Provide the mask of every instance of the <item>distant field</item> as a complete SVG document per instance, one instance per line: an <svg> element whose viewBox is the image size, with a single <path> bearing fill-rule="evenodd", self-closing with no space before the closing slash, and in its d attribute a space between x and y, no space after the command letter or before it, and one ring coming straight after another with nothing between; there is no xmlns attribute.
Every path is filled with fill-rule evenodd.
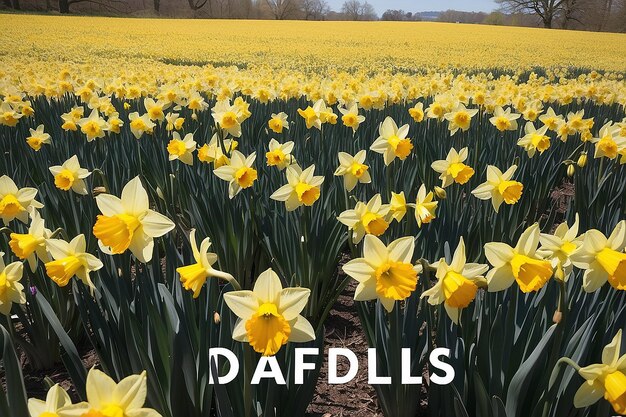
<svg viewBox="0 0 626 417"><path fill-rule="evenodd" d="M61 64L65 61L88 63L102 59L126 61L129 68L143 60L179 64L210 64L214 66L235 65L244 68L268 66L275 70L296 69L309 73L324 68L331 70L365 70L369 72L437 70L451 68L474 69L526 69L538 67L580 67L599 70L626 71L626 35L524 28L420 22L335 22L138 19L20 15L0 15L0 53L3 57L0 70L11 71L15 63L27 64L34 70L38 63Z"/></svg>

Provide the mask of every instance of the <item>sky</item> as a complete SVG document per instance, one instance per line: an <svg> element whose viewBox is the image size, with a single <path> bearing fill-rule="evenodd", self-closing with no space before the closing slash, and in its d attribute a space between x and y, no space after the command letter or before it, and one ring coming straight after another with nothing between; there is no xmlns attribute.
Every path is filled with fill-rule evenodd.
<svg viewBox="0 0 626 417"><path fill-rule="evenodd" d="M416 12L431 11L441 11L449 9L453 9L463 11L484 11L488 12L494 10L497 6L494 0L366 0L373 5L379 15L388 9L402 9L406 11ZM332 9L336 11L340 10L344 0L327 0Z"/></svg>

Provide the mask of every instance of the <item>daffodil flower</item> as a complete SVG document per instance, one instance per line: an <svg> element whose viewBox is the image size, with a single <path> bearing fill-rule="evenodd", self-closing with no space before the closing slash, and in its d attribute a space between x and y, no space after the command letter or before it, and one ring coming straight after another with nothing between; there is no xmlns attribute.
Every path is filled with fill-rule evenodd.
<svg viewBox="0 0 626 417"><path fill-rule="evenodd" d="M164 110L170 105L162 100L157 102L153 99L148 97L144 99L144 107L146 108L146 112L151 121L157 121L162 122L165 118Z"/></svg>
<svg viewBox="0 0 626 417"><path fill-rule="evenodd" d="M591 142L595 144L594 158L598 158L605 157L609 159L616 159L620 151L626 148L626 137L619 136L620 129L610 121L600 129L599 137L591 139Z"/></svg>
<svg viewBox="0 0 626 417"><path fill-rule="evenodd" d="M346 105L346 108L341 107L337 108L342 115L342 121L345 126L352 128L354 134L361 123L365 121L365 117L363 115L359 115L357 103L353 102Z"/></svg>
<svg viewBox="0 0 626 417"><path fill-rule="evenodd" d="M93 109L89 116L89 117L80 119L77 124L81 127L81 132L85 134L88 142L90 142L97 138L101 138L105 136L105 131L107 127L107 123L104 119L100 117L97 109Z"/></svg>
<svg viewBox="0 0 626 417"><path fill-rule="evenodd" d="M519 119L521 115L516 113L511 113L511 108L507 108L506 110L499 106L495 108L493 117L489 119L490 123L496 127L499 131L503 132L509 130L517 130L518 126L517 119Z"/></svg>
<svg viewBox="0 0 626 417"><path fill-rule="evenodd" d="M343 271L359 283L355 291L354 300L359 301L365 301L378 299L388 312L392 311L396 301L403 300L409 297L416 288L419 273L423 270L421 265L413 265L412 261L415 245L413 237L403 237L392 242L389 246L385 246L383 242L373 235L367 235L364 240L363 257L351 260L343 266Z"/></svg>
<svg viewBox="0 0 626 417"><path fill-rule="evenodd" d="M240 152L236 150L232 152L230 163L222 166L214 170L214 174L221 179L229 182L229 198L233 198L243 189L251 187L257 178L257 171L252 167L255 161L256 153L254 152L247 157Z"/></svg>
<svg viewBox="0 0 626 417"><path fill-rule="evenodd" d="M562 116L555 113L552 107L549 107L545 114L539 116L539 119L545 127L546 125L548 129L552 131L556 131L558 127L563 120Z"/></svg>
<svg viewBox="0 0 626 417"><path fill-rule="evenodd" d="M125 378L118 383L101 371L92 368L87 375L86 386L87 401L77 404L64 407L57 411L58 417L99 417L103 416L122 417L162 417L159 413L152 409L143 407L145 403L147 394L147 379L145 371L138 375L132 375Z"/></svg>
<svg viewBox="0 0 626 417"><path fill-rule="evenodd" d="M44 124L39 124L36 129L29 129L30 133L30 137L27 137L27 142L30 147L35 151L39 151L44 144L51 144L51 136L47 133L44 132Z"/></svg>
<svg viewBox="0 0 626 417"><path fill-rule="evenodd" d="M494 268L487 273L488 290L492 292L506 290L516 281L523 293L537 291L545 285L552 275L553 270L550 262L540 258L536 252L540 236L539 224L535 223L523 232L514 248L504 243L498 242L485 243L485 257Z"/></svg>
<svg viewBox="0 0 626 417"><path fill-rule="evenodd" d="M287 342L307 342L315 339L315 332L308 320L300 314L307 304L310 294L310 290L306 288L283 288L280 279L272 269L268 269L259 275L252 291L247 290L233 291L224 294L224 300L233 313L238 317L232 335L234 340L250 344L253 349L265 356L275 355Z"/></svg>
<svg viewBox="0 0 626 417"><path fill-rule="evenodd" d="M171 112L165 116L166 124L166 130L170 131L175 130L181 130L185 121L185 119L181 117L179 113L175 113Z"/></svg>
<svg viewBox="0 0 626 417"><path fill-rule="evenodd" d="M20 259L27 261L32 272L36 270L38 258L44 262L49 261L48 253L46 247L46 240L51 236L51 231L45 227L44 221L41 217L38 212L33 210L31 213L31 223L29 227L28 233L23 234L11 233L10 238L9 245L14 254Z"/></svg>
<svg viewBox="0 0 626 417"><path fill-rule="evenodd" d="M215 105L212 109L212 116L216 124L222 129L234 137L238 138L242 135L241 127L241 123L240 119L242 115L241 109L235 105L231 105L229 99L217 101Z"/></svg>
<svg viewBox="0 0 626 417"><path fill-rule="evenodd" d="M445 160L440 160L434 161L431 165L432 169L441 174L439 178L442 180L442 187L445 188L455 182L459 184L466 184L474 174L474 169L464 163L468 157L468 148L466 147L457 152L455 148L451 148L447 155Z"/></svg>
<svg viewBox="0 0 626 417"><path fill-rule="evenodd" d="M75 276L91 289L96 288L90 278L89 273L100 269L104 266L101 261L93 255L86 253L86 244L84 235L80 234L69 242L59 239L46 239L46 248L54 260L45 263L46 273L55 283L61 287L66 286L71 278Z"/></svg>
<svg viewBox="0 0 626 417"><path fill-rule="evenodd" d="M626 253L623 252L626 247L626 220L623 220L618 223L608 239L605 236L602 232L594 229L590 230L585 233L583 243L570 257L573 264L577 267L585 270L583 278L583 289L587 292L592 292L597 290L608 281L612 287L621 290L626 290Z"/></svg>
<svg viewBox="0 0 626 417"><path fill-rule="evenodd" d="M174 228L174 223L166 217L150 209L147 192L143 187L138 176L125 185L121 194L121 199L110 194L101 194L96 197L96 203L102 214L98 216L92 232L99 241L100 248L107 254L120 254L129 249L140 262L149 262L152 258L154 243L153 238L162 236Z"/></svg>
<svg viewBox="0 0 626 417"><path fill-rule="evenodd" d="M33 398L28 399L28 410L31 417L57 417L59 410L72 404L70 397L67 393L59 384L55 384L47 392L45 401Z"/></svg>
<svg viewBox="0 0 626 417"><path fill-rule="evenodd" d="M296 164L296 159L290 154L293 150L294 146L294 141L289 141L282 144L275 140L276 139L271 139L268 145L269 150L266 154L267 166L276 166L280 170L284 170L288 165Z"/></svg>
<svg viewBox="0 0 626 417"><path fill-rule="evenodd" d="M391 192L392 197L391 198L389 206L389 213L394 220L400 222L406 214L407 210L407 205L405 196L404 191L399 193Z"/></svg>
<svg viewBox="0 0 626 417"><path fill-rule="evenodd" d="M194 141L193 134L188 132L182 140L178 132L173 132L173 138L168 142L167 149L169 155L168 159L171 161L178 160L188 165L193 165L193 153L196 148L196 142Z"/></svg>
<svg viewBox="0 0 626 417"><path fill-rule="evenodd" d="M432 191L427 193L425 185L423 183L418 190L415 204L408 204L408 206L414 208L415 218L420 228L423 224L427 224L436 218L436 210L439 202L434 201L434 196Z"/></svg>
<svg viewBox="0 0 626 417"><path fill-rule="evenodd" d="M590 406L603 397L611 404L615 413L622 415L626 414L626 353L620 356L622 335L622 330L620 329L610 343L603 349L602 356L602 363L598 364L594 364L578 369L578 374L586 380L577 391L573 401L575 407L582 408Z"/></svg>
<svg viewBox="0 0 626 417"><path fill-rule="evenodd" d="M281 187L273 193L270 197L272 199L285 202L287 211L292 211L303 205L311 206L319 199L320 193L320 187L324 180L324 176L314 176L315 166L314 164L303 170L297 165L290 165L286 170L286 174L287 184Z"/></svg>
<svg viewBox="0 0 626 417"><path fill-rule="evenodd" d="M494 209L497 213L500 207L503 202L510 205L517 203L521 197L523 189L523 184L517 181L510 180L517 169L516 165L511 166L504 174L496 166L488 165L487 170L487 180L471 192L474 196L482 200L487 200L491 199Z"/></svg>
<svg viewBox="0 0 626 417"><path fill-rule="evenodd" d="M551 260L552 265L556 272L554 277L567 281L573 269L573 265L570 257L582 244L584 235L578 235L579 225L579 217L576 213L575 221L571 227L568 226L567 222L563 222L558 226L553 234L546 234L542 233L540 236L540 247L537 252L537 255L544 259Z"/></svg>
<svg viewBox="0 0 626 417"><path fill-rule="evenodd" d="M517 144L525 149L530 159L538 152L541 154L550 147L550 137L546 135L549 126L544 126L537 130L532 122L527 122L525 126L525 136L524 136L518 140Z"/></svg>
<svg viewBox="0 0 626 417"><path fill-rule="evenodd" d="M10 177L5 175L0 178L0 217L6 226L11 221L16 218L23 223L27 223L30 209L38 209L45 206L34 199L38 192L35 188L26 187L19 189Z"/></svg>
<svg viewBox="0 0 626 417"><path fill-rule="evenodd" d="M289 124L287 120L288 118L287 114L283 112L277 114L272 112L271 117L268 123L268 127L274 132L278 134L282 133L284 129L289 129Z"/></svg>
<svg viewBox="0 0 626 417"><path fill-rule="evenodd" d="M358 244L367 233L376 236L380 236L386 231L389 226L388 216L390 208L388 204L382 204L381 194L377 194L371 198L367 204L358 201L354 209L349 209L341 213L338 218L339 222L347 226L348 230L352 231L352 239L353 243Z"/></svg>
<svg viewBox="0 0 626 417"><path fill-rule="evenodd" d="M23 115L15 110L12 105L6 102L2 102L0 105L0 125L5 125L11 127L16 126L20 119Z"/></svg>
<svg viewBox="0 0 626 417"><path fill-rule="evenodd" d="M203 240L199 248L196 241L195 234L196 230L192 229L190 233L190 240L194 259L196 263L194 264L177 268L180 278L182 284L185 289L193 291L193 298L197 298L207 278L211 277L222 278L238 286L232 275L215 269L212 266L218 259L215 253L208 252L211 242L208 237Z"/></svg>
<svg viewBox="0 0 626 417"><path fill-rule="evenodd" d="M450 132L450 136L454 135L459 129L464 132L469 130L472 118L478 113L478 109L467 109L463 103L459 103L457 107L450 112L446 113L444 116L444 118L449 121L448 128Z"/></svg>
<svg viewBox="0 0 626 417"><path fill-rule="evenodd" d="M23 273L23 266L22 262L14 262L6 266L3 259L4 252L0 252L0 313L9 316L13 303L20 304L26 303L26 297L24 293L24 287L19 281L21 280Z"/></svg>
<svg viewBox="0 0 626 417"><path fill-rule="evenodd" d="M467 307L474 300L479 287L486 287L487 283L486 279L482 276L488 269L488 265L475 263L466 263L465 245L462 237L452 258L451 263L447 264L443 258L431 265L436 271L437 284L422 293L421 298L428 297L428 303L432 305L438 305L443 303L447 314L454 323L458 324L460 316L460 310Z"/></svg>
<svg viewBox="0 0 626 417"><path fill-rule="evenodd" d="M409 131L409 125L406 124L399 128L391 117L387 116L381 124L379 128L379 136L369 148L373 151L384 155L384 163L388 166L397 157L401 160L405 160L413 148L411 141L407 136Z"/></svg>
<svg viewBox="0 0 626 417"><path fill-rule="evenodd" d="M349 192L353 190L357 183L371 183L371 178L368 171L369 167L364 164L366 157L366 150L362 150L353 156L344 152L338 152L339 165L334 174L336 176L342 176L344 181L344 188Z"/></svg>
<svg viewBox="0 0 626 417"><path fill-rule="evenodd" d="M107 122L107 126L106 130L111 133L120 134L121 130L121 128L124 124L124 123L119 117L119 113L115 112L114 112L108 117Z"/></svg>
<svg viewBox="0 0 626 417"><path fill-rule="evenodd" d="M209 143L202 146L198 149L198 159L203 162L209 163L213 163L213 167L216 168L229 164L230 160L221 147L223 146L227 153L231 153L238 148L238 141L231 139L223 139L221 146L220 144L217 133L212 136L212 137Z"/></svg>
<svg viewBox="0 0 626 417"><path fill-rule="evenodd" d="M134 112L129 114L130 126L131 132L135 137L136 139L140 139L143 134L152 132L156 125L149 117L146 113L140 116L138 112Z"/></svg>
<svg viewBox="0 0 626 417"><path fill-rule="evenodd" d="M325 108L325 105L322 99L315 103L313 107L308 106L304 109L298 109L298 113L305 121L307 129L311 129L313 127L317 128L318 130L321 129L322 122L320 118L320 111L323 104Z"/></svg>
<svg viewBox="0 0 626 417"><path fill-rule="evenodd" d="M91 174L87 169L81 168L77 155L74 155L63 163L61 166L53 166L48 169L54 177L55 186L59 189L65 191L69 191L70 189L78 194L84 195L89 194L84 179Z"/></svg>
<svg viewBox="0 0 626 417"><path fill-rule="evenodd" d="M423 121L424 117L424 113L423 104L422 102L418 102L413 107L408 110L409 114L413 119L416 123L420 123Z"/></svg>

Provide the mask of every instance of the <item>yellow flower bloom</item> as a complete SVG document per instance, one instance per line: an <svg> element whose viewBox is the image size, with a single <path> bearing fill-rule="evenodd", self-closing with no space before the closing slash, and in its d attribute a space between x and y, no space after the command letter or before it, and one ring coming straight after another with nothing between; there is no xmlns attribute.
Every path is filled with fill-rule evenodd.
<svg viewBox="0 0 626 417"><path fill-rule="evenodd" d="M478 113L478 109L467 109L463 103L459 103L457 107L450 112L446 113L443 117L449 122L448 127L451 136L455 134L459 129L464 132L469 130L472 118Z"/></svg>
<svg viewBox="0 0 626 417"><path fill-rule="evenodd" d="M131 133L138 139L145 133L151 133L156 125L152 122L147 114L140 116L138 112L129 113L129 117Z"/></svg>
<svg viewBox="0 0 626 417"><path fill-rule="evenodd" d="M494 116L489 119L491 124L495 126L499 131L503 132L509 130L517 130L518 126L517 121L521 115L516 113L511 113L511 108L507 108L505 111L501 106L496 107L494 112Z"/></svg>
<svg viewBox="0 0 626 417"><path fill-rule="evenodd" d="M298 108L298 113L305 121L307 129L312 129L310 128L315 127L319 130L321 127L322 122L320 118L320 111L322 107L326 107L322 99L320 99L315 103L313 107L308 106L303 110Z"/></svg>
<svg viewBox="0 0 626 417"><path fill-rule="evenodd" d="M595 149L594 158L598 158L605 157L611 159L615 159L623 149L626 149L626 137L619 136L620 129L610 121L601 128L599 137L591 139L591 142L595 144Z"/></svg>
<svg viewBox="0 0 626 417"><path fill-rule="evenodd" d="M29 210L42 208L44 205L35 200L38 191L34 188L27 187L19 189L10 177L5 175L0 178L0 217L6 226L11 221L16 218L23 223L27 223Z"/></svg>
<svg viewBox="0 0 626 417"><path fill-rule="evenodd" d="M0 103L0 125L5 125L11 127L16 126L20 118L24 116L15 110L12 105L7 102L2 102L4 103Z"/></svg>
<svg viewBox="0 0 626 417"><path fill-rule="evenodd" d="M144 98L144 106L146 109L146 113L151 121L157 121L162 122L165 118L164 110L170 105L168 103L161 101L155 102L155 100L151 98Z"/></svg>
<svg viewBox="0 0 626 417"><path fill-rule="evenodd" d="M44 221L36 210L31 211L31 223L29 227L28 233L24 234L11 233L10 238L9 245L12 251L20 260L27 260L32 272L36 270L38 258L45 262L49 260L48 253L46 247L46 240L51 236L51 231L45 227Z"/></svg>
<svg viewBox="0 0 626 417"><path fill-rule="evenodd" d="M424 117L424 113L423 104L422 102L418 102L413 107L408 110L409 114L413 119L416 123L420 123L423 121Z"/></svg>
<svg viewBox="0 0 626 417"><path fill-rule="evenodd" d="M96 198L96 202L102 214L98 216L92 232L99 241L100 249L104 252L110 254L120 254L129 249L140 262L149 262L152 258L154 242L153 238L162 236L174 228L174 223L166 217L150 209L148 196L140 181L139 177L135 177L125 185L119 198L110 194L99 194Z"/></svg>
<svg viewBox="0 0 626 417"><path fill-rule="evenodd" d="M561 223L556 229L554 234L546 234L542 233L540 236L540 242L541 246L537 251L537 256L551 261L553 267L557 272L554 277L560 278L558 275L562 273L562 279L567 281L573 269L573 265L570 257L582 244L584 235L578 235L579 223L579 216L576 214L575 222L570 228L566 222Z"/></svg>
<svg viewBox="0 0 626 417"><path fill-rule="evenodd" d="M381 194L377 194L370 199L368 203L358 202L354 209L349 209L341 213L338 218L339 222L347 226L352 232L352 239L353 243L358 244L366 234L371 234L376 236L380 236L386 231L389 226L389 222L388 215L391 207L387 204L382 204Z"/></svg>
<svg viewBox="0 0 626 417"><path fill-rule="evenodd" d="M519 182L510 180L518 167L515 165L511 166L504 174L495 166L489 165L487 168L487 180L471 192L474 196L482 200L487 200L491 199L494 209L497 213L500 207L503 202L510 205L517 203L521 197L523 189L523 184Z"/></svg>
<svg viewBox="0 0 626 417"><path fill-rule="evenodd" d="M214 174L221 179L229 182L229 198L233 198L243 189L251 187L257 178L257 171L252 167L255 161L256 153L254 152L247 157L240 152L236 150L232 152L229 164L219 167L214 170Z"/></svg>
<svg viewBox="0 0 626 417"><path fill-rule="evenodd" d="M577 267L585 270L583 278L583 289L587 292L591 292L595 291L605 284L608 280L611 286L619 290L626 290L626 253L624 253L626 246L626 220L622 220L616 226L612 233L607 239L602 232L594 229L590 230L585 233L583 243L570 257L573 264Z"/></svg>
<svg viewBox="0 0 626 417"><path fill-rule="evenodd" d="M288 117L286 113L282 112L276 114L272 112L271 118L268 122L268 127L274 132L278 134L282 133L284 129L289 129L289 124L287 120Z"/></svg>
<svg viewBox="0 0 626 417"><path fill-rule="evenodd" d="M57 411L72 404L70 397L60 385L56 384L48 390L45 401L33 398L28 399L28 408L30 417L58 417Z"/></svg>
<svg viewBox="0 0 626 417"><path fill-rule="evenodd" d="M193 165L193 153L196 148L196 142L194 141L193 134L189 132L182 140L178 132L173 132L173 139L171 139L167 146L169 157L168 157L170 161L179 160L185 164L189 165Z"/></svg>
<svg viewBox="0 0 626 417"><path fill-rule="evenodd" d="M175 113L171 112L165 116L166 124L166 130L170 131L175 130L181 130L185 121L185 119L181 117L179 117L179 113Z"/></svg>
<svg viewBox="0 0 626 417"><path fill-rule="evenodd" d="M320 198L320 187L324 180L324 176L314 176L315 164L303 170L297 165L289 165L286 170L286 174L287 184L281 187L272 194L269 198L279 201L284 201L288 211L292 211L303 205L311 206Z"/></svg>
<svg viewBox="0 0 626 417"><path fill-rule="evenodd" d="M337 108L342 115L342 121L345 126L352 128L354 134L361 123L365 121L365 117L358 114L358 108L357 103L353 102L351 103L347 103L345 108L341 107Z"/></svg>
<svg viewBox="0 0 626 417"><path fill-rule="evenodd" d="M93 109L89 117L80 119L77 123L81 128L81 132L85 134L88 142L92 141L97 138L101 138L105 136L105 130L108 128L107 123L104 119L100 117L97 109Z"/></svg>
<svg viewBox="0 0 626 417"><path fill-rule="evenodd" d="M529 158L533 157L537 151L541 154L550 147L550 138L546 134L548 127L544 125L544 126L537 130L532 122L527 122L525 126L525 136L524 136L518 140L517 144L526 150Z"/></svg>
<svg viewBox="0 0 626 417"><path fill-rule="evenodd" d="M563 121L563 117L560 115L556 115L552 107L549 107L545 114L539 116L539 120L551 131L556 131L559 126Z"/></svg>
<svg viewBox="0 0 626 417"><path fill-rule="evenodd" d="M112 133L119 134L120 134L121 130L121 128L124 124L124 122L119 118L119 114L116 112L114 112L108 117L107 122L107 126L106 130Z"/></svg>
<svg viewBox="0 0 626 417"><path fill-rule="evenodd" d="M204 145L198 149L198 159L203 162L214 164L214 168L218 168L224 165L229 164L230 160L224 152L219 142L218 135L214 133L209 143ZM223 139L223 147L227 153L231 153L238 148L238 141L231 139Z"/></svg>
<svg viewBox="0 0 626 417"><path fill-rule="evenodd" d="M458 324L460 316L460 310L467 307L475 298L478 288L487 285L487 280L481 275L488 270L488 265L484 264L470 263L466 263L465 247L463 238L461 238L450 264L447 264L444 257L431 265L436 271L437 283L432 287L422 293L421 297L428 297L428 303L432 305L438 305L443 303L447 314L454 323Z"/></svg>
<svg viewBox="0 0 626 417"><path fill-rule="evenodd" d="M259 275L252 291L247 290L226 292L223 299L238 319L233 330L233 339L240 342L249 343L254 350L265 356L275 355L287 342L307 342L315 339L315 332L308 320L299 314L305 307L310 295L310 290L306 288L284 288L278 276L271 268Z"/></svg>
<svg viewBox="0 0 626 417"><path fill-rule="evenodd" d="M3 259L4 253L0 251L0 313L9 316L13 303L19 304L23 304L26 302L26 298L23 285L19 281L21 280L23 272L23 264L20 262L14 262L6 266Z"/></svg>
<svg viewBox="0 0 626 417"><path fill-rule="evenodd" d="M410 125L406 124L399 128L391 117L387 116L381 124L379 128L379 136L371 146L370 149L375 152L383 154L385 165L388 165L397 157L403 161L410 154L413 147L411 140L407 137Z"/></svg>
<svg viewBox="0 0 626 417"><path fill-rule="evenodd" d="M96 288L90 278L89 273L100 269L104 266L101 261L93 255L85 252L86 248L85 236L81 234L72 239L69 243L63 240L57 239L46 239L46 248L54 260L45 263L46 273L55 283L61 287L66 286L71 278L75 276L91 289Z"/></svg>
<svg viewBox="0 0 626 417"><path fill-rule="evenodd" d="M202 288L208 277L215 277L224 279L230 282L234 281L232 275L215 269L211 266L217 261L217 255L208 251L212 241L207 237L202 241L199 249L195 237L195 228L190 231L190 241L194 259L197 263L177 268L180 278L182 284L185 289L193 291L193 298L197 298Z"/></svg>
<svg viewBox="0 0 626 417"><path fill-rule="evenodd" d="M373 235L367 235L364 240L363 251L363 257L351 260L343 266L344 272L359 282L353 298L357 301L366 301L376 299L380 300L385 309L390 312L394 309L395 301L406 300L416 288L419 274L422 270L421 265L413 265L412 261L415 245L413 237L403 237L392 242L389 246L385 246L383 242Z"/></svg>
<svg viewBox="0 0 626 417"><path fill-rule="evenodd" d="M78 194L87 195L88 191L84 179L88 177L91 173L86 169L80 167L80 164L76 155L74 155L63 163L61 166L53 166L48 169L54 177L55 186L59 189L65 191L69 191L70 189Z"/></svg>
<svg viewBox="0 0 626 417"><path fill-rule="evenodd" d="M86 386L87 402L66 406L57 411L59 417L131 417L162 417L157 411L149 408L143 408L147 394L147 379L145 371L138 375L132 375L125 378L116 384L114 380L99 370L92 368L87 375Z"/></svg>
<svg viewBox="0 0 626 417"><path fill-rule="evenodd" d="M36 129L29 129L31 135L27 139L28 144L33 150L38 151L40 150L43 144L51 144L51 136L47 133L44 132L44 124L39 124Z"/></svg>
<svg viewBox="0 0 626 417"><path fill-rule="evenodd" d="M276 166L279 170L283 170L288 166L297 163L295 159L291 154L293 150L294 146L294 141L289 141L283 144L280 143L274 139L271 139L268 146L269 150L266 154L267 166Z"/></svg>
<svg viewBox="0 0 626 417"><path fill-rule="evenodd" d="M398 222L400 222L405 215L407 211L407 205L405 195L403 191L399 193L392 192L392 197L389 206L390 209L389 212L392 218Z"/></svg>
<svg viewBox="0 0 626 417"><path fill-rule="evenodd" d="M466 184L474 174L474 169L464 163L468 156L468 148L466 147L457 152L455 148L451 148L447 155L445 160L438 160L432 163L431 166L435 171L441 174L439 178L442 180L442 187L444 188L449 186L454 182L461 184Z"/></svg>
<svg viewBox="0 0 626 417"><path fill-rule="evenodd" d="M212 109L212 116L216 124L222 129L234 137L238 138L242 135L241 124L242 113L240 108L235 105L230 105L230 99L223 100L217 101L215 105Z"/></svg>
<svg viewBox="0 0 626 417"><path fill-rule="evenodd" d="M493 242L485 244L485 255L493 268L487 275L488 288L490 292L500 291L508 289L516 280L522 292L526 293L540 290L552 276L553 270L550 262L540 258L536 252L540 236L539 225L535 223L523 232L514 249L505 243Z"/></svg>
<svg viewBox="0 0 626 417"><path fill-rule="evenodd" d="M353 156L344 152L339 152L338 155L340 165L336 170L334 174L336 176L342 176L344 181L344 188L349 192L353 190L357 183L371 183L371 178L368 171L369 167L364 164L366 156L366 150L362 150Z"/></svg>
<svg viewBox="0 0 626 417"><path fill-rule="evenodd" d="M415 204L410 204L407 206L413 207L415 211L415 217L419 227L423 224L427 224L436 218L436 210L438 205L438 201L433 201L434 196L432 191L427 193L425 185L423 183L419 188Z"/></svg>
<svg viewBox="0 0 626 417"><path fill-rule="evenodd" d="M574 405L578 408L582 408L590 406L603 397L611 404L615 413L622 415L626 413L626 354L620 355L622 334L622 330L620 329L610 343L603 349L602 356L602 363L589 365L578 370L579 375L583 377L585 381L577 391L574 397Z"/></svg>

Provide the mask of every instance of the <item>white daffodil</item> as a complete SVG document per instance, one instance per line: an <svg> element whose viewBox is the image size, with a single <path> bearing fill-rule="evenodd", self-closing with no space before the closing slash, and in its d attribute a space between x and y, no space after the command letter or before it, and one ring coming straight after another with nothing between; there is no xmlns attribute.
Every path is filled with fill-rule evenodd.
<svg viewBox="0 0 626 417"><path fill-rule="evenodd" d="M349 192L353 190L357 183L371 183L371 178L368 171L369 167L364 164L366 156L366 150L362 150L353 156L344 152L339 152L338 155L340 165L336 170L334 174L336 176L343 176L345 189Z"/></svg>

